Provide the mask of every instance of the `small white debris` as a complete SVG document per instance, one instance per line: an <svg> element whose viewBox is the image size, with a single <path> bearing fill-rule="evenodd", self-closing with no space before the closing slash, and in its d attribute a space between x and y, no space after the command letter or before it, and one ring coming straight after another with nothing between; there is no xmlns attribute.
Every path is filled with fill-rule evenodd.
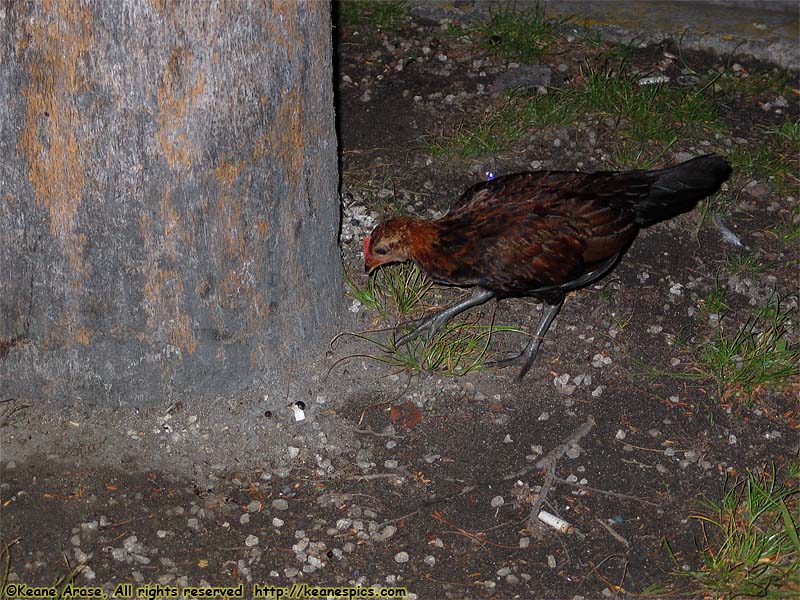
<svg viewBox="0 0 800 600"><path fill-rule="evenodd" d="M503 497L498 495L498 496L493 497L491 501L491 505L493 508L497 508L504 505L505 502Z"/></svg>
<svg viewBox="0 0 800 600"><path fill-rule="evenodd" d="M566 481L569 483L576 483L578 480L577 476L573 475L575 474L571 474L567 476Z"/></svg>
<svg viewBox="0 0 800 600"><path fill-rule="evenodd" d="M545 411L540 414L538 418L539 421L547 421L550 417L549 413Z"/></svg>
<svg viewBox="0 0 800 600"><path fill-rule="evenodd" d="M777 431L778 430L774 430L765 434L765 438L769 440L776 440L782 437L781 432Z"/></svg>
<svg viewBox="0 0 800 600"><path fill-rule="evenodd" d="M380 531L375 537L378 541L385 541L392 537L396 533L397 529L394 525L388 525Z"/></svg>
<svg viewBox="0 0 800 600"><path fill-rule="evenodd" d="M597 368L601 368L604 366L612 363L612 359L608 356L606 356L602 353L596 353L592 358L592 366Z"/></svg>
<svg viewBox="0 0 800 600"><path fill-rule="evenodd" d="M743 247L743 244L740 239L725 223L720 216L715 214L712 219L713 222L716 226L721 235L722 239L729 244L738 247Z"/></svg>
<svg viewBox="0 0 800 600"><path fill-rule="evenodd" d="M114 560L121 562L125 561L128 557L128 551L124 548L112 548L111 553Z"/></svg>
<svg viewBox="0 0 800 600"><path fill-rule="evenodd" d="M305 418L305 413L303 409L297 403L293 403L292 408L294 417L296 422L304 421L306 417Z"/></svg>
<svg viewBox="0 0 800 600"><path fill-rule="evenodd" d="M409 556L407 552L403 551L397 553L394 557L395 562L402 564L408 562L409 558Z"/></svg>
<svg viewBox="0 0 800 600"><path fill-rule="evenodd" d="M673 295L678 296L682 295L682 291L684 288L683 284L678 283L674 283L669 289L669 293Z"/></svg>
<svg viewBox="0 0 800 600"><path fill-rule="evenodd" d="M164 530L157 530L156 534L160 539L164 539L167 535L168 532Z"/></svg>
<svg viewBox="0 0 800 600"><path fill-rule="evenodd" d="M670 402L674 403L678 403L680 400L678 396L674 395L673 395L669 397Z"/></svg>
<svg viewBox="0 0 800 600"><path fill-rule="evenodd" d="M256 546L259 542L259 538L256 536L251 534L246 537L245 542L245 546L250 547Z"/></svg>
<svg viewBox="0 0 800 600"><path fill-rule="evenodd" d="M567 456L572 459L576 459L580 456L581 452L580 448L576 446L571 446L566 452Z"/></svg>
<svg viewBox="0 0 800 600"><path fill-rule="evenodd" d="M250 523L250 519L251 519L250 515L247 513L245 513L241 515L239 520L241 525L246 525Z"/></svg>
<svg viewBox="0 0 800 600"><path fill-rule="evenodd" d="M647 332L653 334L657 334L662 332L663 331L663 327L659 325L653 325L649 327L648 326Z"/></svg>
<svg viewBox="0 0 800 600"><path fill-rule="evenodd" d="M279 528L283 526L285 521L277 517L272 518L272 525L277 528Z"/></svg>
<svg viewBox="0 0 800 600"><path fill-rule="evenodd" d="M618 440L622 440L626 438L627 434L627 432L621 429L617 429L619 430L616 433L615 438Z"/></svg>
<svg viewBox="0 0 800 600"><path fill-rule="evenodd" d="M638 84L641 86L654 85L658 84L667 83L670 81L670 77L663 75L659 75L653 76L646 77L639 79Z"/></svg>
<svg viewBox="0 0 800 600"><path fill-rule="evenodd" d="M580 374L572 379L575 385L584 385L589 386L592 382L592 378L590 374Z"/></svg>
<svg viewBox="0 0 800 600"><path fill-rule="evenodd" d="M592 398L593 397L600 397L606 387L601 385L602 386L597 386L591 393Z"/></svg>
<svg viewBox="0 0 800 600"><path fill-rule="evenodd" d="M519 547L522 548L528 548L530 545L530 538L528 537L521 537L519 541Z"/></svg>
<svg viewBox="0 0 800 600"><path fill-rule="evenodd" d="M426 555L424 558L424 563L428 566L432 567L435 565L436 561L435 557L431 555Z"/></svg>
<svg viewBox="0 0 800 600"><path fill-rule="evenodd" d="M736 445L737 443L737 436L733 434L730 434L728 437L728 443L731 445Z"/></svg>
<svg viewBox="0 0 800 600"><path fill-rule="evenodd" d="M548 565L549 568L554 569L557 567L557 563L555 557L551 554L550 553L547 557L547 561Z"/></svg>
<svg viewBox="0 0 800 600"><path fill-rule="evenodd" d="M568 385L570 378L570 374L565 373L561 375L556 377L555 377L553 382L555 386L559 392L565 395L571 395L575 390L578 384L572 384Z"/></svg>
<svg viewBox="0 0 800 600"><path fill-rule="evenodd" d="M506 434L502 442L506 444L513 443L513 440L510 434Z"/></svg>

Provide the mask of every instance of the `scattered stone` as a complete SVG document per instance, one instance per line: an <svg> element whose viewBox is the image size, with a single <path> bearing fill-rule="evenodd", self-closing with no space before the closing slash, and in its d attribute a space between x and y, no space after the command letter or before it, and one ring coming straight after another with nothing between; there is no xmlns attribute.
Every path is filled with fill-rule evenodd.
<svg viewBox="0 0 800 600"><path fill-rule="evenodd" d="M395 562L402 564L407 563L409 560L409 556L407 552L403 551L397 553L394 557Z"/></svg>
<svg viewBox="0 0 800 600"><path fill-rule="evenodd" d="M380 541L385 541L392 537L396 533L397 529L394 525L388 525L378 533L375 538Z"/></svg>
<svg viewBox="0 0 800 600"><path fill-rule="evenodd" d="M517 68L509 70L499 75L489 87L490 92L495 93L511 89L524 91L525 90L535 90L541 87L546 87L550 85L551 81L551 68L545 65L522 65Z"/></svg>

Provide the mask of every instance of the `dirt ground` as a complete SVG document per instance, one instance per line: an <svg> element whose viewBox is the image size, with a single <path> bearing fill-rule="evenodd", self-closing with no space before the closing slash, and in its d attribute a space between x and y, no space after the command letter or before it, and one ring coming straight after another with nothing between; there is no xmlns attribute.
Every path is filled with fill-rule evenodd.
<svg viewBox="0 0 800 600"><path fill-rule="evenodd" d="M747 403L720 398L714 381L652 373L691 373L696 348L711 335L714 317L701 310L711 289L725 287L731 323L746 321L749 309L797 293L798 244L785 244L767 231L796 214L796 192L758 175L735 173L723 193L731 205L724 222L743 241L741 248L726 243L715 226L693 214L644 230L610 278L569 298L528 377L517 383L512 369L478 371L459 378L437 374L410 375L362 355L376 349L348 335L284 389L255 385L251 394L202 403L104 406L77 399L56 403L0 397L0 521L7 582L43 587L72 578L77 586L97 586L110 595L118 584L161 586L161 598L177 587L244 585L244 597L253 597L253 584L407 588L411 598L602 598L652 594L656 586L682 586L674 571L697 562L698 523L688 518L702 497L719 498L732 476L798 456L798 386L757 390ZM347 269L363 285L361 239L382 218L392 214L437 215L488 170L503 173L540 168L595 170L617 168L608 151L615 134L611 125L579 123L533 131L512 147L472 158L455 158L428 151L439 135L479 117L501 94L535 72L448 32L448 24L412 17L384 32L343 24L337 33L338 128L340 135L343 209L342 249ZM727 153L733 145L758 145L757 128L799 116L796 95L783 103L769 87L731 98L719 115L733 133L718 138L706 131L676 142L657 162L662 165L707 152ZM627 60L640 71L680 76L677 54L698 73L736 63L751 78L778 73L771 65L699 51L683 52L673 43L633 48ZM538 62L552 87L569 86L587 64L601 64L613 45L564 34ZM577 433L583 434L559 456L545 508L575 527L569 534L529 525L530 499L546 479L536 462ZM533 301L509 300L482 306L470 315L532 329L541 311ZM354 304L348 330L370 330L376 315ZM522 335L493 338L492 353L522 347ZM758 258L760 269L731 274L725 266ZM468 292L441 289L432 301L443 304ZM297 401L304 402L305 420L296 420ZM796 76L789 74L789 90L798 88Z"/></svg>

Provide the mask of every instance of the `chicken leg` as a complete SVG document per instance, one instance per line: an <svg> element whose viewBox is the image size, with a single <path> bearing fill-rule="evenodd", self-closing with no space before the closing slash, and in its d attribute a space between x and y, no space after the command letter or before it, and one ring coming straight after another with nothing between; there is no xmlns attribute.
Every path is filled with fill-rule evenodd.
<svg viewBox="0 0 800 600"><path fill-rule="evenodd" d="M400 338L395 344L396 349L419 337L426 329L428 330L427 339L432 339L439 330L451 319L455 316L468 309L486 302L495 296L495 292L478 287L476 287L472 295L468 298L445 309L427 318L411 332Z"/></svg>
<svg viewBox="0 0 800 600"><path fill-rule="evenodd" d="M545 335L564 303L567 292L584 287L600 279L615 267L623 252L620 253L599 264L594 270L584 274L570 282L551 288L541 288L537 291L546 304L545 312L538 326L526 348L521 353L503 360L487 362L484 366L493 367L503 367L521 364L522 368L517 376L517 381L521 380L531 367Z"/></svg>
<svg viewBox="0 0 800 600"><path fill-rule="evenodd" d="M484 363L484 365L491 368L517 365L522 363L522 367L517 376L517 381L521 380L531 367L534 361L545 335L556 316L564 304L565 294L562 292L546 303L545 312L537 328L525 349L517 355L498 361L492 361Z"/></svg>

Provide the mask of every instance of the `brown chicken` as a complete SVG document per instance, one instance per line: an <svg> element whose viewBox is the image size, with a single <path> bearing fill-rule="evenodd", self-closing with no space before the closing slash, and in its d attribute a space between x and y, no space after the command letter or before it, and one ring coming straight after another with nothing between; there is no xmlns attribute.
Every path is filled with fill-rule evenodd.
<svg viewBox="0 0 800 600"><path fill-rule="evenodd" d="M547 310L526 348L519 355L490 365L495 367L521 363L520 380L530 368L547 330L563 304L567 292L592 284L611 271L636 236L639 229L694 209L698 201L716 192L732 171L726 159L712 153L662 170L588 173L560 171L521 172L474 184L466 191L444 217L430 221L407 217L392 218L378 225L364 240L365 268L368 272L383 264L413 260L434 282L454 286L475 286L474 295L424 320L416 329L396 342L398 348L427 330L429 338L458 313L494 298L528 296L543 300Z"/></svg>

